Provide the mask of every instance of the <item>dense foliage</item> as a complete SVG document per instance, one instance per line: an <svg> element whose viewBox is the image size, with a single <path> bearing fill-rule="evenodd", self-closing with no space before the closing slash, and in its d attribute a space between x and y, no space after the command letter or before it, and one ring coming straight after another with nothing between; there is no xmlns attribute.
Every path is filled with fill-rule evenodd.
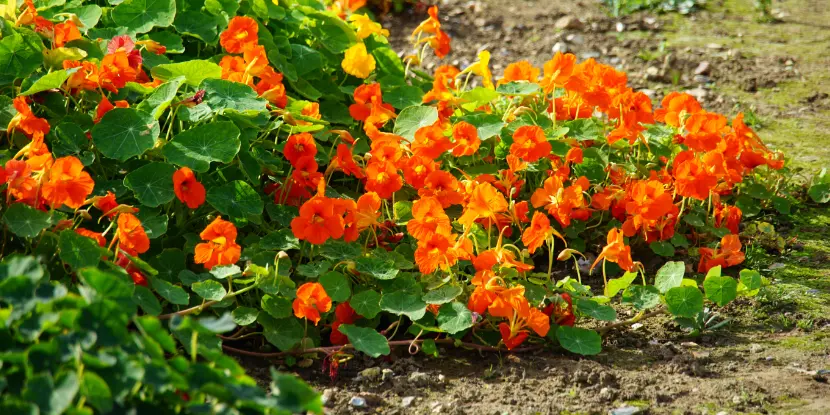
<svg viewBox="0 0 830 415"><path fill-rule="evenodd" d="M6 6L0 46L1 75L0 118L10 145L3 153L3 256L9 256L0 275L4 372L7 404L58 412L72 405L80 410L149 405L199 412L207 405L228 404L228 410L315 409L316 398L293 378L275 375L275 394L267 398L221 350L275 356L321 356L333 369L355 349L377 358L398 344L435 354L436 342L491 351L553 345L584 355L600 353L602 333L665 312L695 333L708 328L708 309L758 292L763 282L757 271L728 269L745 262L740 222L770 210L788 214L794 199L782 185L786 172L782 155L769 151L740 115L731 120L706 110L689 94L669 93L656 111L647 96L628 87L626 75L606 65L559 52L541 70L524 61L509 65L501 79L492 79L487 50L467 69L440 65L431 76L418 68L430 49L441 59L451 51L436 8L411 36L417 53L401 60L387 43L388 32L366 15L361 2L302 0L209 0L125 1L112 4L25 1L20 9ZM633 319L617 322L616 299L639 312ZM55 392L47 403L30 395L37 384ZM674 260L660 267L640 263L656 256ZM689 269L681 260L690 257L699 263ZM812 187L826 188L823 176Z"/></svg>

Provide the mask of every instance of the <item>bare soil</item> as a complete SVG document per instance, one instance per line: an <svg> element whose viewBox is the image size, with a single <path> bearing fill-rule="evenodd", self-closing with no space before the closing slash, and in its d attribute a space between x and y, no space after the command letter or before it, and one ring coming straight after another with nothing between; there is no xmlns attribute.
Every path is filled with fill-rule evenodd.
<svg viewBox="0 0 830 415"><path fill-rule="evenodd" d="M667 316L647 320L639 327L608 333L601 355L583 359L553 348L518 354L483 353L450 347L439 349L439 357L412 355L404 348L395 349L391 357L381 360L357 356L342 366L334 379L321 370L321 359L291 367L323 393L328 413L551 414L630 414L725 414L754 413L830 414L830 375L822 371L830 368L830 260L830 221L827 210L816 209L811 217L779 229L801 241L800 250L781 257L779 266L764 271L774 282L766 294L719 309L720 316L734 321L724 329L691 339ZM443 61L427 60L426 67L449 63L463 68L474 60L479 49L492 52L492 69L497 78L507 64L525 59L539 67L557 50L575 52L580 59L593 58L628 71L630 84L659 100L666 92L683 89L697 96L707 109L733 115L739 110L752 111L764 139L789 153L795 165L810 168L830 164L830 28L830 0L791 0L777 4L780 23L756 24L749 0L713 2L709 10L690 16L639 14L615 20L593 1L515 0L443 1L439 5L444 27L452 38L452 53ZM407 35L426 16L422 7L384 17L383 23L392 33L391 41L402 55L412 53ZM267 380L270 362L246 357L245 363L255 378Z"/></svg>

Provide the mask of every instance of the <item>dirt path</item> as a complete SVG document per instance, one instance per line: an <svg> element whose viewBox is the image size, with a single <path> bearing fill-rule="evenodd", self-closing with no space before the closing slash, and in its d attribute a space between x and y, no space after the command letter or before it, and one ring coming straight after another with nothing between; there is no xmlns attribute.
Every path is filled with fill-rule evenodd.
<svg viewBox="0 0 830 415"><path fill-rule="evenodd" d="M730 414L741 413L830 414L830 374L823 374L830 366L830 215L826 208L804 208L791 223L776 223L783 235L799 239L798 248L773 257L762 253L751 261L774 283L763 294L721 310L721 317L735 319L726 329L690 339L668 318L654 318L635 330L609 334L601 354L587 360L547 350L529 354L496 355L441 348L438 357L411 356L400 349L385 361L357 358L343 367L334 381L319 371L319 363L298 371L323 392L331 413L567 414L580 413ZM692 17L641 15L612 20L592 1L513 0L443 1L439 7L452 41L453 53L444 61L462 67L473 61L479 48L491 50L494 75L499 76L506 64L525 59L539 67L557 50L574 52L582 59L592 57L627 70L631 84L658 99L667 92L683 89L697 96L707 108L732 115L741 110L766 141L793 157L792 165L806 169L798 173L809 177L822 165L830 167L830 23L830 0L791 0L778 4L784 22L762 25L753 21L752 0L726 1ZM388 16L383 25L392 31L392 42L401 52L408 53L407 36L423 15ZM262 361L250 361L248 367L266 374Z"/></svg>

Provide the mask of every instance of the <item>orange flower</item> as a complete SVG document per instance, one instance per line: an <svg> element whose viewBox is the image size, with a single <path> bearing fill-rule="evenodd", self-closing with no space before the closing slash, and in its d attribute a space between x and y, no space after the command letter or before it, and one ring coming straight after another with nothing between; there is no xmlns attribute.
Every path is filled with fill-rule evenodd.
<svg viewBox="0 0 830 415"><path fill-rule="evenodd" d="M438 201L435 198L429 197L417 200L413 203L411 211L413 218L408 221L407 225L407 229L411 236L418 240L425 240L430 238L433 234L438 233L449 234L451 231L450 219L446 214Z"/></svg>
<svg viewBox="0 0 830 415"><path fill-rule="evenodd" d="M58 48L63 47L67 43L73 40L80 39L81 35L75 23L71 20L70 20L54 25L54 36L53 47Z"/></svg>
<svg viewBox="0 0 830 415"><path fill-rule="evenodd" d="M740 264L744 262L745 258L745 254L741 251L742 245L738 236L730 233L722 238L720 244L720 248L716 249L708 248L700 248L699 251L701 256L697 271L701 273L706 273L712 268L716 266L720 266L724 268Z"/></svg>
<svg viewBox="0 0 830 415"><path fill-rule="evenodd" d="M375 70L376 62L373 56L368 53L366 46L362 43L357 43L346 50L341 66L346 73L362 79L366 78Z"/></svg>
<svg viewBox="0 0 830 415"><path fill-rule="evenodd" d="M324 176L318 172L318 165L312 156L302 156L293 165L294 169L291 176L296 183L303 187L316 188Z"/></svg>
<svg viewBox="0 0 830 415"><path fill-rule="evenodd" d="M513 133L513 143L510 148L510 153L515 156L520 158L525 161L530 163L535 162L551 153L551 145L547 140L541 127L535 126L521 126Z"/></svg>
<svg viewBox="0 0 830 415"><path fill-rule="evenodd" d="M7 129L10 133L15 130L21 130L27 137L32 138L36 133L40 133L45 136L50 131L50 127L48 121L42 118L35 116L27 102L27 97L23 96L19 96L13 99L13 105L17 112L12 118L8 124Z"/></svg>
<svg viewBox="0 0 830 415"><path fill-rule="evenodd" d="M718 179L707 170L702 162L695 157L693 151L689 150L680 153L674 158L672 175L674 176L677 193L685 197L691 197L700 200L707 200L712 190L717 185Z"/></svg>
<svg viewBox="0 0 830 415"><path fill-rule="evenodd" d="M330 338L331 343L335 345L344 345L349 343L348 337L338 331L339 326L343 324L352 324L358 320L361 316L355 312L348 302L344 302L337 305L335 309L335 320L332 324Z"/></svg>
<svg viewBox="0 0 830 415"><path fill-rule="evenodd" d="M433 159L437 159L453 146L448 137L444 136L444 129L436 123L432 125L420 128L415 133L415 139L411 146L413 153Z"/></svg>
<svg viewBox="0 0 830 415"><path fill-rule="evenodd" d="M113 109L118 108L129 108L129 103L125 100L119 100L115 102L115 105L108 100L106 96L102 96L101 100L96 108L96 115L93 121L95 123L99 123L103 116L107 113Z"/></svg>
<svg viewBox="0 0 830 415"><path fill-rule="evenodd" d="M379 82L370 84L364 84L355 89L354 96L355 104L350 105L349 110L350 114L355 120L373 124L378 128L396 116L393 105L383 103L381 90Z"/></svg>
<svg viewBox="0 0 830 415"><path fill-rule="evenodd" d="M338 145L335 157L331 160L326 171L331 171L334 169L338 169L347 175L351 175L358 179L361 179L365 177L362 169L355 161L350 148L345 144L338 144Z"/></svg>
<svg viewBox="0 0 830 415"><path fill-rule="evenodd" d="M226 30L220 34L220 44L228 53L243 53L247 47L257 46L258 41L258 24L254 19L244 16L235 16L230 21Z"/></svg>
<svg viewBox="0 0 830 415"><path fill-rule="evenodd" d="M437 57L442 58L446 56L450 50L450 39L445 32L441 31L441 24L438 17L438 10L437 6L433 6L428 9L429 18L421 23L412 33L412 37L416 45L424 42L428 43L435 53ZM432 36L423 36L424 34Z"/></svg>
<svg viewBox="0 0 830 415"><path fill-rule="evenodd" d="M583 151L581 147L574 147L569 149L566 155L565 160L566 163L581 164L583 161Z"/></svg>
<svg viewBox="0 0 830 415"><path fill-rule="evenodd" d="M391 198L394 193L402 188L403 182L402 178L398 173L395 164L389 161L376 161L374 159L366 166L366 178L365 189L368 191L375 192L383 199Z"/></svg>
<svg viewBox="0 0 830 415"><path fill-rule="evenodd" d="M199 264L203 264L205 268L209 270L216 266L231 265L239 261L241 254L241 248L236 242L237 230L234 224L217 216L200 234L201 239L207 242L196 244L195 251L194 261Z"/></svg>
<svg viewBox="0 0 830 415"><path fill-rule="evenodd" d="M414 155L406 160L406 161L402 168L406 183L416 189L419 189L423 187L427 176L432 172L436 170L439 166L433 159L424 156Z"/></svg>
<svg viewBox="0 0 830 415"><path fill-rule="evenodd" d="M80 68L70 76L65 85L71 90L79 89L94 90L98 88L99 82L99 69L96 64L88 61L81 62L77 61L63 60L63 69Z"/></svg>
<svg viewBox="0 0 830 415"><path fill-rule="evenodd" d="M505 322L499 324L499 330L506 347L510 350L521 344L529 335L528 328L540 336L546 336L550 328L550 317L541 311L531 306L524 296L524 287L518 286L501 292L488 309L489 313L495 317L501 317L509 319L509 323Z"/></svg>
<svg viewBox="0 0 830 415"><path fill-rule="evenodd" d="M642 229L645 234L647 242L654 240L664 240L672 237L674 233L675 222L680 209L674 204L672 194L666 190L663 184L658 180L634 181L630 186L627 193L626 212L629 216L621 227L626 237L631 237L635 235Z"/></svg>
<svg viewBox="0 0 830 415"><path fill-rule="evenodd" d="M672 92L663 98L661 104L662 108L658 109L654 112L654 117L656 121L665 123L671 126L679 128L685 122L685 117L702 111L702 107L694 97L686 93Z"/></svg>
<svg viewBox="0 0 830 415"><path fill-rule="evenodd" d="M480 218L495 220L498 213L505 212L508 208L508 204L503 195L494 187L489 183L482 183L475 186L470 195L469 200L462 215L457 221L465 226L471 226L474 221Z"/></svg>
<svg viewBox="0 0 830 415"><path fill-rule="evenodd" d="M537 82L540 73L539 69L535 67L527 61L522 61L509 64L505 69L503 78L498 81L499 85L511 82L520 81L525 81L533 83Z"/></svg>
<svg viewBox="0 0 830 415"><path fill-rule="evenodd" d="M96 232L82 228L77 228L73 231L78 234L92 239L96 241L100 247L106 247L106 240L102 233Z"/></svg>
<svg viewBox="0 0 830 415"><path fill-rule="evenodd" d="M195 209L202 205L205 201L206 193L204 186L196 179L195 175L191 169L187 167L182 167L173 174L174 191L177 198L191 209Z"/></svg>
<svg viewBox="0 0 830 415"><path fill-rule="evenodd" d="M343 217L335 213L335 206L331 199L324 196L318 195L305 202L300 208L299 215L292 220L291 227L294 236L302 240L306 240L312 244L319 245L323 243L330 238L337 239L343 236L345 226Z"/></svg>
<svg viewBox="0 0 830 415"><path fill-rule="evenodd" d="M423 239L418 241L418 247L413 255L416 263L419 267L419 271L423 274L429 274L440 268L445 271L457 262L458 258L453 248L455 244L455 237L444 233L433 233L429 238Z"/></svg>
<svg viewBox="0 0 830 415"><path fill-rule="evenodd" d="M87 197L92 193L95 183L91 177L87 172L83 171L84 167L80 160L73 156L66 156L56 160L52 165L47 178L42 182L41 187L42 194L46 202L53 208L57 208L63 205L73 209L76 209L83 205Z"/></svg>
<svg viewBox="0 0 830 415"><path fill-rule="evenodd" d="M128 213L123 213L118 216L117 225L116 237L119 242L119 248L125 252L134 256L146 252L150 246L150 242L148 237L140 220L132 214Z"/></svg>
<svg viewBox="0 0 830 415"><path fill-rule="evenodd" d="M317 153L315 141L312 135L308 133L290 135L283 150L284 155L293 166L300 157L307 156L314 157Z"/></svg>
<svg viewBox="0 0 830 415"><path fill-rule="evenodd" d="M297 297L293 303L293 307L294 315L299 318L305 318L313 322L316 326L321 318L320 313L328 312L332 306L332 301L321 284L314 282L308 282L300 286L297 290Z"/></svg>
<svg viewBox="0 0 830 415"><path fill-rule="evenodd" d="M600 260L607 260L618 264L623 269L627 271L634 271L634 264L631 255L631 250L630 246L625 245L623 232L616 228L612 228L607 235L607 243L600 254L592 265L591 270L598 264Z"/></svg>
<svg viewBox="0 0 830 415"><path fill-rule="evenodd" d="M728 228L732 234L738 234L740 229L738 229L742 216L742 211L736 206L730 206L718 204L715 209L716 228Z"/></svg>
<svg viewBox="0 0 830 415"><path fill-rule="evenodd" d="M454 96L450 89L456 88L455 81L456 77L460 74L460 70L454 66L448 65L442 65L437 68L434 74L433 88L423 96L422 102L427 103L432 101L447 102L454 100Z"/></svg>
<svg viewBox="0 0 830 415"><path fill-rule="evenodd" d="M522 237L522 241L528 249L531 254L533 253L553 235L554 231L550 225L550 221L544 213L536 211L533 215L530 226L524 230Z"/></svg>
<svg viewBox="0 0 830 415"><path fill-rule="evenodd" d="M457 157L462 156L469 156L475 154L479 148L481 141L480 141L476 127L469 123L461 121L456 124L453 127L452 137L454 141L452 149L452 154Z"/></svg>
<svg viewBox="0 0 830 415"><path fill-rule="evenodd" d="M445 209L455 204L462 204L464 197L460 192L460 186L458 180L448 172L441 170L436 170L427 176L424 187L418 191L419 196L423 198L432 196L441 203L443 209Z"/></svg>
<svg viewBox="0 0 830 415"><path fill-rule="evenodd" d="M100 66L99 78L101 86L113 92L117 92L117 90L124 87L127 82L135 81L138 73L136 69L130 65L129 57L127 52L119 50L114 53L108 54L102 60Z"/></svg>
<svg viewBox="0 0 830 415"><path fill-rule="evenodd" d="M301 115L310 118L319 120L321 119L321 115L319 111L319 103L314 102L310 102L304 106L301 111ZM310 125L313 124L309 121L297 120L297 125Z"/></svg>
<svg viewBox="0 0 830 415"><path fill-rule="evenodd" d="M102 213L111 218L119 212L113 212L114 209L119 206L115 194L110 191L108 191L106 195L93 198L93 206L99 209Z"/></svg>
<svg viewBox="0 0 830 415"><path fill-rule="evenodd" d="M555 87L563 87L566 82L571 78L575 68L576 56L570 53L564 54L558 51L552 59L545 63L543 67L544 76L541 83L546 93L552 93Z"/></svg>
<svg viewBox="0 0 830 415"><path fill-rule="evenodd" d="M382 202L381 198L375 192L369 192L362 195L356 202L355 209L347 214L346 221L353 224L356 228L358 232L364 229L380 225L378 219L381 215L379 210Z"/></svg>
<svg viewBox="0 0 830 415"><path fill-rule="evenodd" d="M285 108L287 104L287 96L285 88L282 83L283 75L275 71L271 67L267 67L259 74L260 80L256 85L256 90L259 96L267 100L272 104L280 108Z"/></svg>
<svg viewBox="0 0 830 415"><path fill-rule="evenodd" d="M564 227L569 226L572 219L586 220L590 217L590 213L587 209L587 202L583 192L587 190L590 186L588 179L583 176L576 180L572 186L565 187L559 176L552 176L545 180L542 188L535 191L531 197L531 203L536 208L545 207L548 213L552 216Z"/></svg>

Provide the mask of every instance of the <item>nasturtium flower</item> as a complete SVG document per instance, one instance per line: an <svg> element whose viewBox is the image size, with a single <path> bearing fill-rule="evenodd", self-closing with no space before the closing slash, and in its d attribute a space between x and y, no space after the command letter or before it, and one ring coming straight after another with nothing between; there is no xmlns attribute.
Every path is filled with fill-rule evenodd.
<svg viewBox="0 0 830 415"><path fill-rule="evenodd" d="M205 268L209 270L216 266L231 265L239 261L241 254L241 246L236 243L237 233L237 229L233 223L222 219L221 217L216 217L200 234L200 238L206 242L196 244L195 251L194 261L199 264L203 264Z"/></svg>
<svg viewBox="0 0 830 415"><path fill-rule="evenodd" d="M55 160L50 169L48 175L43 181L41 185L41 190L44 200L53 208L57 208L63 205L73 209L76 209L83 205L85 200L92 192L95 184L92 178L88 173L84 171L84 166L80 160L73 156L66 156Z"/></svg>
<svg viewBox="0 0 830 415"><path fill-rule="evenodd" d="M403 181L394 163L390 161L376 161L373 159L367 166L365 170L366 178L365 188L368 191L376 192L382 199L388 199L397 191L401 189L403 185Z"/></svg>
<svg viewBox="0 0 830 415"><path fill-rule="evenodd" d="M103 118L103 116L107 113L113 109L118 108L129 108L129 103L125 100L118 100L113 103L108 100L106 96L102 96L101 100L96 107L96 115L92 122L97 123Z"/></svg>
<svg viewBox="0 0 830 415"><path fill-rule="evenodd" d="M355 161L351 150L347 144L338 144L335 156L332 159L329 163L327 170L327 174L335 169L342 171L344 174L351 175L358 179L361 179L365 177L363 170Z"/></svg>
<svg viewBox="0 0 830 415"><path fill-rule="evenodd" d="M309 156L313 158L317 153L317 148L313 136L308 133L300 133L289 136L284 148L283 153L286 159L293 165L303 156Z"/></svg>
<svg viewBox="0 0 830 415"><path fill-rule="evenodd" d="M195 209L202 205L205 201L206 195L205 187L198 181L193 171L187 167L182 167L173 174L174 193L179 200L187 205L191 209Z"/></svg>
<svg viewBox="0 0 830 415"><path fill-rule="evenodd" d="M11 132L17 130L23 132L27 137L32 138L37 132L46 135L50 130L50 126L47 120L36 116L31 109L25 96L19 96L13 99L13 106L17 112L10 121L7 127L7 131Z"/></svg>
<svg viewBox="0 0 830 415"><path fill-rule="evenodd" d="M448 208L452 205L463 203L464 195L459 191L461 190L459 182L453 175L446 171L442 170L435 170L426 177L423 187L419 189L418 193L420 197L433 197L440 202L443 208Z"/></svg>
<svg viewBox="0 0 830 415"><path fill-rule="evenodd" d="M716 227L729 229L732 234L738 234L740 229L738 229L742 216L742 210L736 206L721 205L720 203L716 205L714 214Z"/></svg>
<svg viewBox="0 0 830 415"><path fill-rule="evenodd" d="M569 81L575 70L576 56L570 53L564 54L558 51L552 58L543 65L543 80L539 83L543 86L545 93L552 93L554 89L564 87L565 82Z"/></svg>
<svg viewBox="0 0 830 415"><path fill-rule="evenodd" d="M458 222L465 226L471 226L474 221L481 218L488 219L494 219L497 214L507 211L509 206L503 194L490 184L485 182L479 184L474 187L461 217L459 217Z"/></svg>
<svg viewBox="0 0 830 415"><path fill-rule="evenodd" d="M106 247L106 240L102 233L92 231L87 229L81 228L77 228L73 231L78 234L92 239L101 247Z"/></svg>
<svg viewBox="0 0 830 415"><path fill-rule="evenodd" d="M656 121L663 122L668 125L678 128L684 124L687 117L700 112L703 110L699 102L692 96L686 93L675 92L671 92L664 97L661 103L662 108L655 110L654 115Z"/></svg>
<svg viewBox="0 0 830 415"><path fill-rule="evenodd" d="M590 186L588 179L582 176L571 185L566 187L559 176L554 175L546 179L543 184L543 188L535 190L530 199L532 204L536 208L544 207L550 215L554 217L563 227L568 227L573 219L586 220L590 217L590 214L584 192L588 190Z"/></svg>
<svg viewBox="0 0 830 415"><path fill-rule="evenodd" d="M344 58L341 63L342 69L347 73L356 77L363 79L367 78L375 69L376 65L376 61L372 55L368 53L366 46L362 43L357 43L346 50Z"/></svg>
<svg viewBox="0 0 830 415"><path fill-rule="evenodd" d="M366 14L353 14L349 16L348 20L355 27L357 35L360 39L364 39L374 34L376 34L387 38L390 34L388 30L382 28L380 24L371 20Z"/></svg>
<svg viewBox="0 0 830 415"><path fill-rule="evenodd" d="M695 157L694 152L690 150L680 152L674 159L672 175L675 179L675 186L678 194L684 197L690 197L699 200L707 200L711 192L716 186L718 181L717 177L709 172L703 162Z"/></svg>
<svg viewBox="0 0 830 415"><path fill-rule="evenodd" d="M243 53L246 48L257 45L258 41L258 23L253 19L246 16L235 16L230 21L226 30L220 34L220 44L227 52L236 54Z"/></svg>
<svg viewBox="0 0 830 415"><path fill-rule="evenodd" d="M527 125L517 128L513 135L513 143L510 147L510 154L511 154L527 162L532 163L537 161L541 158L550 154L552 148L546 137L541 127L533 125Z"/></svg>
<svg viewBox="0 0 830 415"><path fill-rule="evenodd" d="M478 53L479 60L475 62L460 72L458 76L467 73L471 73L482 77L482 85L487 88L494 88L492 81L492 75L489 68L490 55L489 51L484 50Z"/></svg>
<svg viewBox="0 0 830 415"><path fill-rule="evenodd" d="M53 47L58 48L62 47L67 43L81 38L81 34L76 24L71 20L70 20L54 25L54 38Z"/></svg>
<svg viewBox="0 0 830 415"><path fill-rule="evenodd" d="M615 263L625 270L630 271L634 271L634 263L631 256L631 250L630 246L625 245L624 236L623 232L618 228L612 228L607 235L607 243L600 254L590 268L592 269L602 260L607 260Z"/></svg>
<svg viewBox="0 0 830 415"><path fill-rule="evenodd" d="M429 17L424 21L413 31L412 36L413 41L417 45L421 43L428 43L435 53L437 57L442 58L446 56L450 50L450 38L441 28L441 24L438 17L438 6L431 6L428 10Z"/></svg>
<svg viewBox="0 0 830 415"><path fill-rule="evenodd" d="M552 236L554 232L549 220L545 214L537 211L532 217L530 226L525 229L522 235L522 241L527 247L529 252L532 254Z"/></svg>
<svg viewBox="0 0 830 415"><path fill-rule="evenodd" d="M457 157L462 156L471 156L477 152L481 144L476 127L469 123L464 121L461 121L453 126L452 136L453 140L451 151L453 155Z"/></svg>
<svg viewBox="0 0 830 415"><path fill-rule="evenodd" d="M355 103L349 106L349 114L356 120L371 124L377 127L380 127L396 116L394 108L391 104L383 103L382 98L382 94L379 83L373 83L369 84L363 84L356 88L353 94Z"/></svg>
<svg viewBox="0 0 830 415"><path fill-rule="evenodd" d="M540 73L539 69L535 67L529 62L525 60L510 64L505 68L503 77L498 82L499 85L511 82L522 81L526 81L532 83L538 82L538 78Z"/></svg>
<svg viewBox="0 0 830 415"><path fill-rule="evenodd" d="M334 345L344 345L349 343L348 337L340 332L338 329L342 324L352 324L362 317L355 312L355 311L348 302L339 303L335 308L335 319L331 327L330 342Z"/></svg>
<svg viewBox="0 0 830 415"><path fill-rule="evenodd" d="M114 53L108 54L101 60L99 75L99 80L101 87L105 88L113 92L117 92L117 90L124 87L127 82L135 81L138 73L136 68L131 66L128 54L123 51L117 51Z"/></svg>
<svg viewBox="0 0 830 415"><path fill-rule="evenodd" d="M345 223L343 217L335 213L335 205L331 199L321 195L318 195L305 202L299 209L299 215L291 221L291 228L294 236L301 240L305 240L316 245L321 245L329 239L338 239L343 236Z"/></svg>
<svg viewBox="0 0 830 415"><path fill-rule="evenodd" d="M316 282L309 282L301 285L297 290L295 299L293 303L293 311L295 316L299 318L304 318L311 321L316 325L321 319L320 313L324 313L330 311L332 306L332 301L321 284Z"/></svg>
<svg viewBox="0 0 830 415"><path fill-rule="evenodd" d="M706 273L712 268L716 266L720 266L724 268L736 265L743 263L745 259L745 255L741 250L742 246L739 236L734 234L730 234L722 237L719 248L715 249L709 248L700 248L699 251L701 257L698 266L698 272L702 273Z"/></svg>
<svg viewBox="0 0 830 415"><path fill-rule="evenodd" d="M69 90L76 90L80 89L87 90L94 90L98 88L99 84L99 68L95 63L87 61L78 61L64 60L62 65L63 69L79 68L75 72L70 75L65 84Z"/></svg>
<svg viewBox="0 0 830 415"><path fill-rule="evenodd" d="M117 223L116 237L119 243L119 249L133 256L146 252L150 246L150 241L140 220L134 215L130 213L123 213L118 216Z"/></svg>
<svg viewBox="0 0 830 415"><path fill-rule="evenodd" d="M554 323L560 326L568 326L573 327L575 322L575 316L572 303L572 299L568 293L560 293L558 300L555 296L554 301L543 310L543 313L549 316Z"/></svg>
<svg viewBox="0 0 830 415"><path fill-rule="evenodd" d="M418 240L425 240L430 238L433 234L438 233L449 234L451 231L451 225L450 220L444 211L439 201L433 197L417 199L413 204L411 212L413 217L407 223L407 230L412 237Z"/></svg>

